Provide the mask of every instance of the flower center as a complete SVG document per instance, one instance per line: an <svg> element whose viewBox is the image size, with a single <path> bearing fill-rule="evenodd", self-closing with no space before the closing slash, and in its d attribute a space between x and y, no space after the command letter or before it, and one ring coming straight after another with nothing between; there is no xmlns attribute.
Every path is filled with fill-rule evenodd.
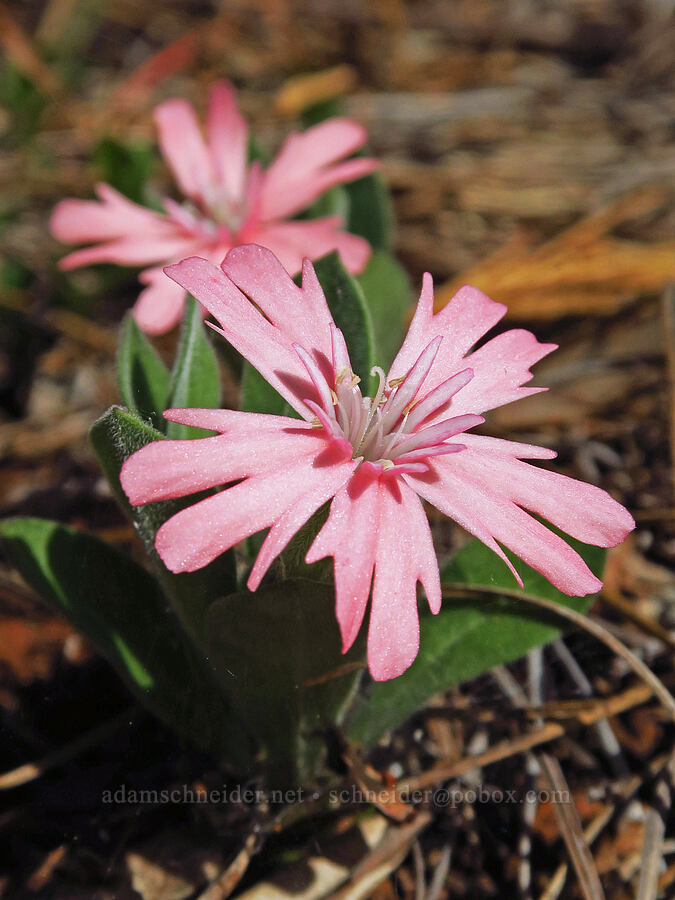
<svg viewBox="0 0 675 900"><path fill-rule="evenodd" d="M351 371L345 346L344 353L338 343L344 340L335 328L333 355L334 380L332 388L310 355L299 346L294 346L319 394L320 404L310 400L304 401L315 414L315 426L323 428L334 439L347 442L351 445L353 458L381 467L383 471L423 472L428 469L427 461L429 457L465 450L465 445L448 443L448 439L484 421L482 416L469 414L443 418L452 397L472 379L474 373L468 369L454 375L425 394L421 389L434 361L440 342L440 337L431 342L405 377L388 381L381 367L374 367L370 374L378 377L379 385L374 397L364 397L359 386L361 380Z"/></svg>
<svg viewBox="0 0 675 900"><path fill-rule="evenodd" d="M378 390L373 398L362 395L359 385L361 379L349 370L344 369L337 374L334 401L336 419L346 439L353 445L353 458L363 457L366 461L381 462L387 469L394 465L387 454L394 447L396 440L403 432L407 413L400 425L393 433L389 431L381 408L387 401L385 372L379 367L374 367L371 371L371 375L377 375L379 382ZM396 391L397 387L390 384L389 387Z"/></svg>

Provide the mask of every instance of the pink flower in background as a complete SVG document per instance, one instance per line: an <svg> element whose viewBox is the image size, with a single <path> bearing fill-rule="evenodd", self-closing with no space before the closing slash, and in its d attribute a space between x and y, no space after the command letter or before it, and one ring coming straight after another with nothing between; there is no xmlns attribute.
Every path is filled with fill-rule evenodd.
<svg viewBox="0 0 675 900"><path fill-rule="evenodd" d="M535 513L581 541L606 547L620 543L635 525L629 513L601 489L537 467L523 460L555 458L551 450L465 432L483 421L483 412L541 390L522 386L531 379L530 367L556 347L538 342L530 332L514 328L469 351L500 320L507 309L472 287L463 287L443 310L434 316L432 281L427 274L413 321L388 375L376 368L380 384L374 398L363 397L342 335L335 325L310 261L303 265L302 289L296 286L270 251L252 245L231 250L220 268L194 257L166 269L176 283L195 296L220 323L218 330L300 414L300 419L209 409L171 409L164 414L171 421L218 431L218 436L188 441L163 440L144 447L126 461L120 478L133 505L184 496L215 486L232 485L176 514L157 531L156 549L171 572L189 572L204 566L245 537L269 527L247 584L254 591L276 556L316 510L331 499L330 514L306 556L308 564L331 555L334 559L337 616L345 650L351 646L360 628L373 587L368 643L368 664L375 680L394 678L412 663L420 646L416 586L422 584L433 613L441 604L439 570L422 499L431 503L496 552L520 579L500 545L506 546L570 596L596 592L602 585L575 550L527 512Z"/></svg>
<svg viewBox="0 0 675 900"><path fill-rule="evenodd" d="M232 246L254 242L270 248L293 275L300 270L304 257L316 258L336 249L351 272L361 272L370 255L368 241L343 231L341 217L328 217L305 221L291 221L291 217L313 203L328 188L360 178L378 168L376 160L363 158L344 159L364 145L367 135L362 127L349 119L335 118L288 137L270 166L264 171L258 163L248 164L248 127L238 111L233 86L221 81L212 87L207 118L207 141L203 139L193 108L184 100L172 99L154 109L161 150L186 200L182 205L168 198L163 199L164 213L155 212L130 201L107 184L97 185L98 202L69 199L58 204L51 218L51 231L61 242L73 244L87 243L93 246L75 251L61 260L60 267L66 270L99 262L146 266L138 278L145 286L133 310L139 326L148 333L161 335L180 321L186 292L163 274L163 265L197 254L218 264Z"/></svg>

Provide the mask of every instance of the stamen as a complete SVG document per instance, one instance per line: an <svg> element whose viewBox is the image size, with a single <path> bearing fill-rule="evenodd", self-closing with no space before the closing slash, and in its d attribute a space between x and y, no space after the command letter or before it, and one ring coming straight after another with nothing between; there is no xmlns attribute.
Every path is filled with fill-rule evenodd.
<svg viewBox="0 0 675 900"><path fill-rule="evenodd" d="M390 397L383 411L385 422L385 430L393 426L405 409L417 396L419 390L432 367L442 340L442 336L438 336L430 342L404 377L397 386L394 393Z"/></svg>
<svg viewBox="0 0 675 900"><path fill-rule="evenodd" d="M355 451L355 455L359 455L359 451L369 429L374 415L379 411L379 407L383 397L385 388L386 376L382 368L378 366L373 366L370 372L371 376L377 375L379 380L379 385L375 397L370 402L370 408L363 424L359 431L354 443ZM365 401L370 398L364 398Z"/></svg>
<svg viewBox="0 0 675 900"><path fill-rule="evenodd" d="M389 455L399 438L401 438L407 421L407 413L403 418L397 430L391 435L389 440L383 450L381 455Z"/></svg>
<svg viewBox="0 0 675 900"><path fill-rule="evenodd" d="M381 400L384 393L385 387L386 376L382 368L378 366L371 367L370 375L373 376L377 374L379 379L379 384L378 389L372 403L375 407L379 406Z"/></svg>

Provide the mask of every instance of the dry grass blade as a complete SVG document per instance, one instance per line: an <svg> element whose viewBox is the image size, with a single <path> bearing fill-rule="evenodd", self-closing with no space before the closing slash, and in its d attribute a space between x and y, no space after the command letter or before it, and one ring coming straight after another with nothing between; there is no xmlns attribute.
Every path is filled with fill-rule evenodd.
<svg viewBox="0 0 675 900"><path fill-rule="evenodd" d="M650 187L626 195L610 205L588 216L536 248L523 242L507 245L511 252L504 253L502 248L481 262L441 286L436 292L436 309L443 307L461 285L468 282L488 292L496 299L507 304L511 318L549 320L568 315L612 315L624 304L642 293L660 289L675 276L672 240L649 244L617 239L607 236L610 229L641 216L652 213L667 199L667 192L660 188Z"/></svg>
<svg viewBox="0 0 675 900"><path fill-rule="evenodd" d="M382 842L356 866L352 873L349 883L338 891L330 895L330 900L359 900L370 895L374 890L404 859L417 837L432 822L432 813L425 811L419 811L413 820L406 824L390 828Z"/></svg>
<svg viewBox="0 0 675 900"><path fill-rule="evenodd" d="M412 848L412 852L415 871L415 896L414 900L425 900L426 892L425 865L424 855L418 839L414 841Z"/></svg>
<svg viewBox="0 0 675 900"><path fill-rule="evenodd" d="M369 873L368 861L375 854L375 859L380 859L378 853L381 847L388 846L389 825L384 817L376 815L365 819L344 831L320 837L321 855L315 853L304 855L298 860L272 873L263 880L239 895L239 900L288 900L289 896L296 900L321 900L329 896L334 896L334 892L364 866ZM206 893L208 900L220 900L221 895L217 893L210 895ZM417 835L413 833L406 847L406 851Z"/></svg>
<svg viewBox="0 0 675 900"><path fill-rule="evenodd" d="M454 584L443 588L443 597L463 598L468 595L482 597L501 597L524 602L540 608L556 616L566 619L592 635L602 642L618 656L623 659L638 676L649 685L671 717L675 722L675 699L659 678L631 651L617 638L601 625L585 616L567 607L546 599L514 590L471 585Z"/></svg>
<svg viewBox="0 0 675 900"><path fill-rule="evenodd" d="M581 889L586 900L604 900L605 895L594 862L583 833L580 817L573 800L554 800L553 806L561 833L577 875ZM570 797L570 793L567 783L557 759L547 754L541 754L539 760L543 771L551 786L554 796Z"/></svg>
<svg viewBox="0 0 675 900"><path fill-rule="evenodd" d="M613 607L620 612L645 634L656 637L672 649L675 649L675 636L656 621L644 615L629 601L616 592L610 592L605 590L602 595L602 601Z"/></svg>
<svg viewBox="0 0 675 900"><path fill-rule="evenodd" d="M452 852L450 844L446 844L441 852L441 855L431 881L425 900L439 900L442 891L450 868Z"/></svg>
<svg viewBox="0 0 675 900"><path fill-rule="evenodd" d="M670 448L673 465L671 471L675 490L675 286L670 284L664 293L662 301L662 306L667 356L670 387L669 409L670 417Z"/></svg>
<svg viewBox="0 0 675 900"><path fill-rule="evenodd" d="M203 893L199 895L198 900L226 900L235 889L248 868L251 859L259 843L259 835L251 832L247 837L242 848L227 867L209 886Z"/></svg>
<svg viewBox="0 0 675 900"><path fill-rule="evenodd" d="M289 117L295 116L312 105L338 97L350 91L356 86L358 77L354 68L347 64L342 64L330 69L310 74L295 75L288 79L280 88L275 99L275 107L281 115Z"/></svg>
<svg viewBox="0 0 675 900"><path fill-rule="evenodd" d="M587 844L592 844L602 832L606 825L614 818L616 811L615 806L608 806L594 817L584 830L584 838ZM569 865L565 862L558 867L547 887L540 895L538 900L556 900L563 889ZM643 786L644 774L628 776L620 782L618 789L618 796L627 801ZM655 777L667 766L670 759L670 754L664 754L651 761L648 766L648 773L650 777Z"/></svg>
<svg viewBox="0 0 675 900"><path fill-rule="evenodd" d="M656 900L658 891L659 865L661 858L664 833L664 824L659 814L651 807L647 812L645 822L645 828L640 867L640 876L636 900Z"/></svg>
<svg viewBox="0 0 675 900"><path fill-rule="evenodd" d="M568 863L564 862L558 867L545 891L539 896L539 900L557 900L564 886L568 870ZM607 807L595 817L583 831L584 840L588 844L592 843L612 817L614 813L614 807ZM641 783L640 779L634 779L637 787Z"/></svg>
<svg viewBox="0 0 675 900"><path fill-rule="evenodd" d="M48 94L54 94L59 92L61 86L59 80L47 65L42 61L29 37L19 25L5 5L0 2L0 43L8 57L18 69L28 75L42 91Z"/></svg>

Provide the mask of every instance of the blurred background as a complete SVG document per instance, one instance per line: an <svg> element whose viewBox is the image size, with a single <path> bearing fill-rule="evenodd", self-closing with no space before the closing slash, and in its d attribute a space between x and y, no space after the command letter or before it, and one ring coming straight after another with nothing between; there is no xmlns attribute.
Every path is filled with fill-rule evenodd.
<svg viewBox="0 0 675 900"><path fill-rule="evenodd" d="M559 452L561 470L604 487L629 507L639 524L635 534L611 555L599 612L672 681L672 638L665 636L675 625L675 512L672 462L675 445L675 247L675 18L670 0L377 0L272 0L179 2L175 0L0 0L0 510L3 515L41 515L85 528L129 549L134 538L108 492L86 438L90 423L117 398L114 369L117 326L138 293L135 271L102 265L62 274L55 265L65 250L48 233L49 210L64 196L91 198L95 181L107 181L136 201L171 185L154 143L151 108L166 97L185 96L203 111L208 87L217 77L232 79L255 135L274 150L287 132L327 104L363 122L394 197L397 253L417 291L423 271L433 273L440 305L465 281L510 306L506 322L530 328L561 348L536 368L535 382L552 390L489 415L489 433L550 446ZM6 566L0 570L0 706L10 739L0 753L3 770L48 752L124 708L123 691L78 635L43 609ZM54 870L64 864L72 879L61 897L135 897L123 861L135 827L124 821L105 838L91 829L102 820L75 767L69 805L56 785L52 826L39 819L46 795L21 795L0 827L21 819L12 852L27 896L54 896ZM516 875L500 862L516 852L505 835L502 850L483 835L456 870L453 897L513 896ZM629 863L643 842L639 825L618 829L599 854L615 898L628 896ZM639 772L664 736L657 710L647 719L638 709L620 722L625 753ZM550 817L539 820L543 885L561 858ZM590 657L587 675L599 690L612 682L604 661ZM405 866L379 897L407 897ZM87 833L89 856L72 856L71 837ZM128 760L137 752L138 732L120 752ZM88 770L93 780L111 761L105 758ZM148 725L147 744L168 739ZM675 882L672 855L662 890ZM84 790L83 809L73 811L73 796ZM645 620L658 623L657 632L645 637ZM109 893L98 893L97 879L108 883ZM583 783L584 764L571 753ZM158 344L169 355L173 338Z"/></svg>

